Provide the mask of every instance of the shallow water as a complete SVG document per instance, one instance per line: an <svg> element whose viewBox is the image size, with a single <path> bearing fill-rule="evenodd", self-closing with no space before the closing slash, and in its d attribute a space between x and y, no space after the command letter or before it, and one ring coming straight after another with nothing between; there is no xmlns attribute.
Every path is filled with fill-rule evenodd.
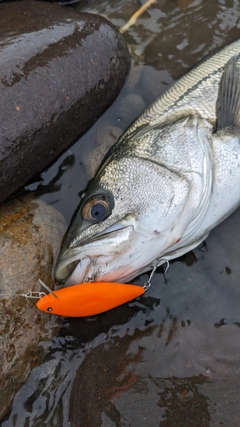
<svg viewBox="0 0 240 427"><path fill-rule="evenodd" d="M214 230L203 245L184 257L171 263L165 277L161 269L155 274L150 290L138 300L91 319L66 319L61 332L51 345L51 349L44 363L32 370L27 382L16 395L11 412L2 423L3 427L68 426L69 408L73 426L128 426L175 427L236 426L240 424L239 406L240 368L240 294L238 282L240 274L238 232L240 225L239 210ZM132 53L133 62L131 75L115 103L86 135L80 140L40 177L39 181L31 184L28 189L36 189L43 199L61 211L69 221L79 202L79 194L93 174L107 149L127 126L172 82L207 55L240 36L240 6L238 1L158 0L125 34ZM134 1L104 1L91 0L72 5L74 9L103 14L119 27L123 26L141 3ZM143 283L147 276L136 279L134 283Z"/></svg>

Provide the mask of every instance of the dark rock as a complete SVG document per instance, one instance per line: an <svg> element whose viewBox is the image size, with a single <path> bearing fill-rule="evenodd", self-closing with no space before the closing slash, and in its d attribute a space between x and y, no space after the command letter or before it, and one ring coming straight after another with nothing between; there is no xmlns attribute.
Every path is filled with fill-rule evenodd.
<svg viewBox="0 0 240 427"><path fill-rule="evenodd" d="M5 3L0 5L0 108L1 125L0 146L0 202L2 202L35 175L39 173L63 151L88 129L114 100L122 87L130 65L129 53L125 40L112 24L102 17L91 14L79 13L59 5L38 2L22 1L14 3Z"/></svg>
<svg viewBox="0 0 240 427"><path fill-rule="evenodd" d="M0 371L0 381L3 392L1 396L0 405L0 420L10 407L12 399L27 377L32 367L41 362L48 348L50 340L57 332L61 323L59 318L38 311L36 307L36 299L28 299L13 294L24 294L30 291L44 291L38 282L39 277L51 288L53 288L53 281L51 273L53 260L56 258L66 226L62 215L53 208L40 201L33 201L31 196L20 199L14 199L0 207L0 352L1 356Z"/></svg>

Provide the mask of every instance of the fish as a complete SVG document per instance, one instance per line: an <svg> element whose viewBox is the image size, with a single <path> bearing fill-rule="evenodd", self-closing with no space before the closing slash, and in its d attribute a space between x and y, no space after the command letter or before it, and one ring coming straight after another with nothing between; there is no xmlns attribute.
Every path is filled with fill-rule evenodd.
<svg viewBox="0 0 240 427"><path fill-rule="evenodd" d="M240 203L240 39L224 48L188 72L170 87L135 121L109 150L94 178L90 181L62 244L60 254L56 264L54 274L56 279L67 286L90 281L108 281L125 283L131 281L136 277L186 253L195 248L206 239L210 231L234 211Z"/></svg>
<svg viewBox="0 0 240 427"><path fill-rule="evenodd" d="M53 291L49 290L49 294L40 297L36 305L38 309L47 313L69 317L83 317L96 315L104 312L130 301L145 293L144 287L132 284L123 284L112 282L90 282L66 287Z"/></svg>

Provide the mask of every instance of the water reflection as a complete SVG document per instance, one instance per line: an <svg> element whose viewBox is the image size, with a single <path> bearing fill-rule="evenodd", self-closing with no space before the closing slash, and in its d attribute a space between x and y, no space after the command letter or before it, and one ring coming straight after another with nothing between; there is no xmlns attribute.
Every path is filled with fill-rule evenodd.
<svg viewBox="0 0 240 427"><path fill-rule="evenodd" d="M239 426L238 399L240 379L240 339L239 244L236 234L240 227L240 212L238 211L211 233L206 243L192 253L172 262L165 281L161 269L155 275L149 292L138 300L92 319L67 319L60 335L52 345L52 349L44 363L32 371L28 380L16 396L12 410L2 426L33 426L66 427L68 423L69 406L72 426L123 426L202 427L221 425L231 427ZM125 35L130 46L133 58L132 72L122 92L114 104L88 133L71 148L71 154L65 153L49 170L42 174L42 181L29 187L40 191L47 202L52 203L70 219L79 202L79 193L85 186L107 149L134 118L132 112L138 115L138 104L142 108L151 102L173 81L209 53L239 37L240 17L240 6L237 0L222 0L214 3L203 0L162 0L153 5ZM73 9L97 12L106 16L121 28L139 6L135 1L106 1L88 0L75 5ZM139 284L147 280L145 276L134 281Z"/></svg>
<svg viewBox="0 0 240 427"><path fill-rule="evenodd" d="M236 389L239 381L239 360L237 355L239 351L239 332L236 326L228 326L221 332L210 325L205 324L182 325L176 318L171 321L166 320L159 325L152 325L142 329L136 328L132 334L126 331L123 337L113 336L109 337L107 342L102 343L90 351L78 369L71 391L70 402L70 417L73 427L92 426L126 425L153 426L193 426L200 427L214 425L209 422L221 424L224 411L230 406L237 404L237 396L232 395L231 391L232 387ZM238 425L238 414L236 409L231 416L233 423L228 425ZM218 401L220 392L224 388L224 396ZM224 408L221 406L224 399Z"/></svg>

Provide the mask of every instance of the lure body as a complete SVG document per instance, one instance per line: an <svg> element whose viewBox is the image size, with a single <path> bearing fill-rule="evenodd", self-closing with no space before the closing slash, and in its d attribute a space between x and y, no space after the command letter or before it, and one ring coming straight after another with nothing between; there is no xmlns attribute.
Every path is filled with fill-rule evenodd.
<svg viewBox="0 0 240 427"><path fill-rule="evenodd" d="M37 303L37 308L48 313L70 317L82 317L95 315L109 310L125 303L145 293L145 289L141 286L130 284L125 284L110 282L90 282L67 287L54 291L54 294L49 294L42 297Z"/></svg>

